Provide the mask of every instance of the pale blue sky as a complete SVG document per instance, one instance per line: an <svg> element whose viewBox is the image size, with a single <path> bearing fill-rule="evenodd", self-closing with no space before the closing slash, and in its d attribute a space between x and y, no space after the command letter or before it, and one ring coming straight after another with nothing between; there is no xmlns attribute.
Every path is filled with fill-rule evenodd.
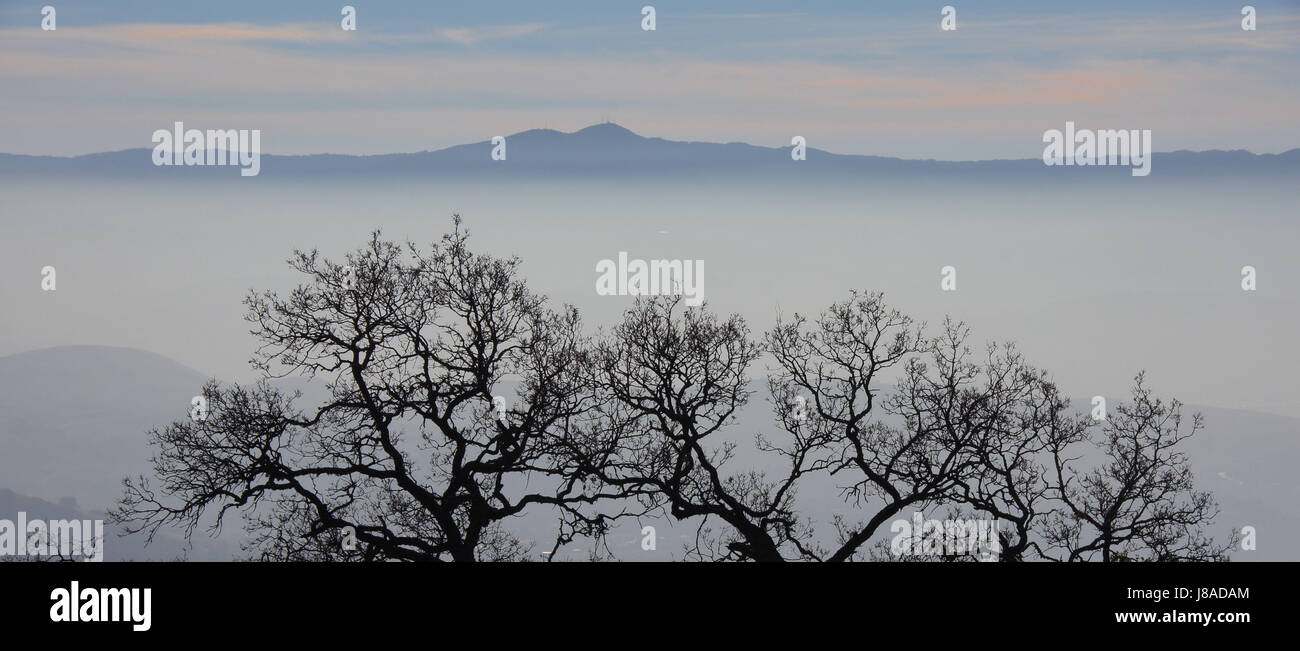
<svg viewBox="0 0 1300 651"><path fill-rule="evenodd" d="M1153 129L1156 150L1242 148L1262 153L1300 147L1299 2L1256 2L1259 30L1241 30L1240 2L1065 2L656 2L658 30L641 31L641 2L417 2L350 2L358 11L358 31L341 31L339 10L346 2L96 2L49 1L0 3L1 152L65 155L148 146L150 133L179 119L196 128L258 128L268 153L375 153L431 149L544 126L571 131L608 118L645 135L675 139L787 144L792 134L805 135L811 146L841 152L962 160L1038 156L1042 131L1072 121L1088 127ZM40 7L49 2L58 10L58 31L40 30ZM940 7L957 7L958 31L940 31Z"/></svg>

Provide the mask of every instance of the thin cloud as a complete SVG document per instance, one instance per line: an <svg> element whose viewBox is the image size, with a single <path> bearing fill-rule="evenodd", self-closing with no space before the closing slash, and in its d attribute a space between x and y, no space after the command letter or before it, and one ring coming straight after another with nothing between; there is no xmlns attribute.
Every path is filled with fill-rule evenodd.
<svg viewBox="0 0 1300 651"><path fill-rule="evenodd" d="M468 28L449 28L436 30L434 34L434 40L461 44L467 46L471 46L480 42L515 38L535 33L546 28L547 24L522 24L520 25L512 25Z"/></svg>

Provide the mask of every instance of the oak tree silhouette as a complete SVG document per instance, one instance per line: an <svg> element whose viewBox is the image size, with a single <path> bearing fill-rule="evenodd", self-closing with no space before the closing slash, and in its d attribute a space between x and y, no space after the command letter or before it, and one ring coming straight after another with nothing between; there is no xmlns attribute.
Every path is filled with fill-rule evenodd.
<svg viewBox="0 0 1300 651"><path fill-rule="evenodd" d="M131 531L155 532L162 525L182 525L191 533L209 509L216 510L215 528L232 509L246 512L253 556L268 560L519 560L531 549L502 524L530 508L547 507L560 514L555 549L578 536L601 537L621 511L605 513L590 508L620 495L588 480L601 452L572 424L594 405L585 380L588 354L577 311L567 306L555 312L518 277L519 261L470 253L457 215L454 230L424 253L414 245L401 246L373 234L369 245L337 263L322 259L316 251L296 252L289 264L308 279L284 298L273 292L249 294L247 319L261 345L251 361L266 377L252 386L209 384L205 388L210 414L204 421L181 420L151 432L155 478L130 479L113 517ZM287 394L268 380L289 375L324 380L330 396L323 404L299 408L301 393Z"/></svg>

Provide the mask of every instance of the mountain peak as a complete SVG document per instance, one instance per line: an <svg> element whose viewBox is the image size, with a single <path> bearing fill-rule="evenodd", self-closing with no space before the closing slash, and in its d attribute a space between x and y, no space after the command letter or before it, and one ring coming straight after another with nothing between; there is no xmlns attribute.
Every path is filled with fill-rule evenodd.
<svg viewBox="0 0 1300 651"><path fill-rule="evenodd" d="M589 126L573 133L573 135L587 135L605 137L629 137L642 138L638 134L616 123L610 122L604 122Z"/></svg>

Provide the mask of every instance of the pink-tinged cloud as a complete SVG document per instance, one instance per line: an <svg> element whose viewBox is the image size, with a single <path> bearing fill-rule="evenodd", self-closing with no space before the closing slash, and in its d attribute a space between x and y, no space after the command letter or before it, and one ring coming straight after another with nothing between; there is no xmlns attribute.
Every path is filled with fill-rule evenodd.
<svg viewBox="0 0 1300 651"><path fill-rule="evenodd" d="M439 29L434 32L435 40L457 43L468 46L474 45L480 42L520 37L535 33L547 27L543 24L524 24L522 25L509 25L478 28L453 28Z"/></svg>

